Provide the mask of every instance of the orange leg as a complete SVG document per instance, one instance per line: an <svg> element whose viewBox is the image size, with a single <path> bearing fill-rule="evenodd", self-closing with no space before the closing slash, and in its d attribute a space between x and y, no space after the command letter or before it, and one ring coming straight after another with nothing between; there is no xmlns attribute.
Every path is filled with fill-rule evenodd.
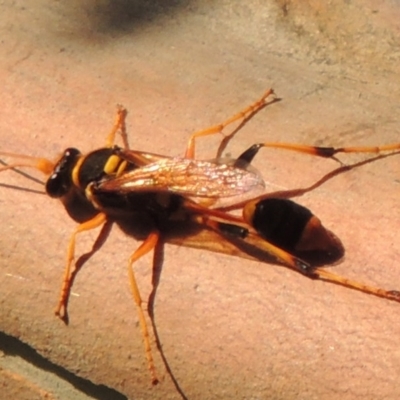
<svg viewBox="0 0 400 400"><path fill-rule="evenodd" d="M133 269L133 263L156 247L160 237L160 233L157 231L153 231L147 238L131 256L128 263L128 272L131 290L138 312L140 325L141 327L148 366L152 377L152 382L154 385L158 383L154 362L151 349L149 333L143 309L142 304L143 303Z"/></svg>
<svg viewBox="0 0 400 400"><path fill-rule="evenodd" d="M86 231L94 229L102 225L106 222L107 218L106 214L100 213L94 217L90 220L80 224L72 235L69 244L67 254L67 261L63 277L62 286L59 301L54 313L62 318L66 317L66 305L69 293L71 289L71 266L75 257L75 248L76 238L77 234Z"/></svg>
<svg viewBox="0 0 400 400"><path fill-rule="evenodd" d="M322 268L316 268L308 263L277 247L268 242L257 235L250 232L248 237L244 239L247 242L255 245L274 257L284 265L301 273L309 278L321 280L336 284L354 290L391 300L400 302L400 291L394 290L388 290L377 287L364 284L364 283L349 279L345 277L326 270Z"/></svg>
<svg viewBox="0 0 400 400"><path fill-rule="evenodd" d="M400 291L394 290L387 290L380 288L367 285L360 282L354 281L339 275L330 272L324 269L320 268L316 268L314 272L317 278L326 281L340 285L351 289L360 291L369 294L395 301L400 302Z"/></svg>
<svg viewBox="0 0 400 400"><path fill-rule="evenodd" d="M46 175L50 175L53 171L55 163L49 160L48 159L19 154L6 152L0 152L1 157L2 156L16 158L21 158L27 161L21 162L16 162L5 166L0 168L0 172L7 170L12 169L19 167L29 168L33 168L38 170ZM1 162L5 165L7 163Z"/></svg>
<svg viewBox="0 0 400 400"><path fill-rule="evenodd" d="M222 123L208 128L194 133L190 136L186 150L185 154L185 158L189 158L193 159L195 156L195 139L200 137L222 133L222 130L228 125L239 120L243 120L251 114L255 112L267 104L267 98L274 93L272 89L269 89L261 98L252 104L233 116Z"/></svg>
<svg viewBox="0 0 400 400"><path fill-rule="evenodd" d="M400 302L400 291L394 290L388 290L368 285L361 282L355 281L331 272L321 268L315 268L308 263L273 245L260 237L256 234L249 232L249 234L244 240L248 243L255 245L275 258L284 265L293 269L312 279L322 280L375 296L384 298L395 301Z"/></svg>
<svg viewBox="0 0 400 400"><path fill-rule="evenodd" d="M264 147L277 148L309 154L326 158L335 158L334 155L341 153L372 153L376 154L385 152L392 151L400 150L400 143L398 143L380 146L371 146L349 147L336 148L332 147L320 147L303 145L287 143L272 143L264 143L258 144L259 148Z"/></svg>
<svg viewBox="0 0 400 400"><path fill-rule="evenodd" d="M400 291L396 290L389 290L365 284L333 273L322 268L316 268L301 259L274 245L265 240L255 233L249 231L243 240L247 243L251 244L264 251L268 254L272 256L278 261L284 265L299 272L304 275L312 279L316 279L325 281L339 285L347 288L390 300L400 302ZM207 223L207 225L216 228L215 222Z"/></svg>
<svg viewBox="0 0 400 400"><path fill-rule="evenodd" d="M245 220L241 217L226 213L217 209L210 209L189 201L185 203L185 209L194 211L191 220L208 227L225 237L228 236L235 236L254 246L273 257L283 264L306 275L313 275L314 268L306 262L269 242L257 234L251 226L247 224Z"/></svg>
<svg viewBox="0 0 400 400"><path fill-rule="evenodd" d="M343 148L328 147L321 147L297 144L293 143L275 142L262 143L254 144L242 153L235 161L234 166L241 168L246 168L250 164L261 148L265 147L272 148L276 148L308 154L325 158L331 158L341 163L341 161L334 156L339 153L367 153L380 154L386 152L391 152L400 151L400 143L395 143L387 145L379 146L341 147Z"/></svg>
<svg viewBox="0 0 400 400"><path fill-rule="evenodd" d="M119 105L117 107L117 113L114 125L106 140L106 147L112 147L115 142L115 137L118 131L120 131L123 143L125 149L129 149L129 145L126 130L126 126L125 122L127 114L127 110L123 106Z"/></svg>
<svg viewBox="0 0 400 400"><path fill-rule="evenodd" d="M227 240L231 237L244 242L262 251L276 259L279 263L297 271L306 276L312 279L316 279L325 281L369 294L395 301L400 302L400 291L394 290L388 290L373 286L368 285L333 273L322 268L318 268L269 242L263 238L249 225L241 218L216 210L205 209L198 205L193 205L189 203L185 206L195 213L192 217L193 220L210 228L221 235Z"/></svg>

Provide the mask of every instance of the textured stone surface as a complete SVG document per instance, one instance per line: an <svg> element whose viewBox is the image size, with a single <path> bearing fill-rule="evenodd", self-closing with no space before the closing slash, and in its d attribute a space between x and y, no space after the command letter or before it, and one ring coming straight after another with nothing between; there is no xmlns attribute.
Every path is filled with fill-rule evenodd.
<svg viewBox="0 0 400 400"><path fill-rule="evenodd" d="M218 123L257 99L271 85L283 101L263 110L237 134L226 150L235 156L252 144L268 140L339 146L399 142L399 9L394 2L340 1L331 6L319 1L305 2L214 1L168 2L116 1L77 1L65 2L31 1L3 1L0 7L1 48L0 67L1 94L0 150L54 158L65 148L73 145L86 151L102 145L113 121L115 104L124 104L129 110L128 125L131 147L171 155L182 155L190 132ZM175 246L166 246L162 274L155 302L155 320L165 356L182 391L189 399L334 399L397 399L400 394L399 305L326 283L310 281L284 268ZM70 326L65 326L52 315L60 288L67 243L75 226L58 203L43 195L10 188L5 185L41 190L40 185L9 172L0 174L0 212L3 224L0 239L0 331L29 345L35 352L25 357L33 363L42 356L48 368L89 396L100 398L112 398L158 399L180 398L155 350L157 368L165 380L152 389L145 362L140 330L127 279L126 260L139 243L115 229L102 249L88 262L77 277L70 303ZM398 155L373 162L334 178L298 201L313 210L342 240L346 248L346 259L332 270L350 277L399 290L400 159ZM254 162L272 190L308 186L337 166L335 162L274 150L262 150ZM57 398L57 393L43 381L7 367L1 363L3 383L11 398ZM135 265L143 297L147 300L151 287L151 257L145 257ZM213 157L219 138L205 138L198 143L198 156ZM90 249L96 234L88 233L78 240L78 254ZM19 346L2 336L2 351L20 354ZM357 162L361 157L340 157L344 162Z"/></svg>

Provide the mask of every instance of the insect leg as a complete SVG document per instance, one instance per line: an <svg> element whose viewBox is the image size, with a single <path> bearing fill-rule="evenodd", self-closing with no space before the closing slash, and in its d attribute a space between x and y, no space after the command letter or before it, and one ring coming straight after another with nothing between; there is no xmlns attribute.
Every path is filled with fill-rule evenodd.
<svg viewBox="0 0 400 400"><path fill-rule="evenodd" d="M302 274L311 278L315 278L314 267L305 261L295 256L262 238L257 234L246 228L232 224L215 221L210 219L204 224L221 234L226 238L231 237L242 241L246 244L251 246L256 249L278 261L279 263L299 272ZM254 251L250 250L251 254Z"/></svg>
<svg viewBox="0 0 400 400"><path fill-rule="evenodd" d="M222 123L194 133L190 137L187 146L185 154L185 158L191 158L191 159L195 157L195 139L201 137L221 133L224 128L228 125L236 121L244 119L267 104L267 98L274 93L272 89L268 89L261 98L252 104L231 117Z"/></svg>
<svg viewBox="0 0 400 400"><path fill-rule="evenodd" d="M106 222L107 218L106 214L100 213L93 218L81 224L77 227L75 231L72 235L68 246L67 257L67 261L64 273L60 295L59 301L57 306L55 310L55 314L63 319L66 317L66 306L68 297L71 287L71 265L74 259L75 255L75 246L76 238L77 234L86 231L94 229L98 227Z"/></svg>
<svg viewBox="0 0 400 400"><path fill-rule="evenodd" d="M134 253L130 257L128 265L128 272L131 290L138 312L140 325L141 327L148 366L152 377L152 384L154 385L158 383L154 362L151 349L149 333L143 309L142 304L143 303L137 283L134 273L133 267L133 263L146 254L155 248L159 240L160 236L159 231L153 231Z"/></svg>
<svg viewBox="0 0 400 400"><path fill-rule="evenodd" d="M269 143L263 143L255 144L249 148L239 156L235 163L236 166L240 167L248 165L262 147L277 148L304 153L325 158L331 158L336 160L335 155L339 153L371 153L375 154L393 151L400 150L400 143L378 146L350 147L334 148L336 147L320 147L289 143L271 142Z"/></svg>
<svg viewBox="0 0 400 400"><path fill-rule="evenodd" d="M27 161L21 162L17 162L10 164L6 165L6 163L2 162L5 166L0 168L0 172L7 170L12 169L19 167L29 168L33 168L38 170L46 175L50 175L54 169L55 163L47 159L25 155L18 154L5 152L0 152L0 156L1 155L6 157L19 158L23 159Z"/></svg>
<svg viewBox="0 0 400 400"><path fill-rule="evenodd" d="M317 268L313 271L318 279L333 283L352 289L363 292L369 294L395 301L400 302L400 291L394 290L388 290L377 287L367 285L330 272L322 268Z"/></svg>
<svg viewBox="0 0 400 400"><path fill-rule="evenodd" d="M229 238L236 239L250 246L249 253L253 253L255 249L259 256L263 254L268 255L284 265L312 278L314 275L314 267L305 261L291 254L283 249L263 238L259 234L255 232L251 226L246 224L244 220L235 216L219 212L215 210L204 209L202 214L191 217L196 221L210 228L221 235L225 238ZM196 209L195 206L190 208Z"/></svg>
<svg viewBox="0 0 400 400"><path fill-rule="evenodd" d="M299 272L309 278L329 282L368 294L395 301L400 302L400 291L396 290L389 290L365 284L364 283L352 280L337 274L335 274L322 268L314 267L307 262L299 258L271 243L249 229L235 224L215 221L212 217L203 218L203 222L209 227L223 235L227 240L231 235L235 240L237 246L241 241L263 251L273 257L279 262L286 266Z"/></svg>
<svg viewBox="0 0 400 400"><path fill-rule="evenodd" d="M243 219L255 229L261 237L271 241L277 246L282 247L291 251L322 251L330 254L341 253L342 247L341 243L331 232L324 228L320 220L307 209L287 199L261 198L247 203L243 209ZM312 278L324 280L333 283L366 293L400 302L400 291L388 290L367 285L330 272L321 268L312 268L311 274L304 274ZM275 257L280 254L274 253ZM280 256L280 260L284 259Z"/></svg>
<svg viewBox="0 0 400 400"><path fill-rule="evenodd" d="M125 149L129 149L129 145L126 130L126 126L125 122L127 114L127 110L123 106L119 105L117 107L117 113L114 125L106 140L106 147L112 147L115 141L115 137L118 131L120 131L123 143Z"/></svg>

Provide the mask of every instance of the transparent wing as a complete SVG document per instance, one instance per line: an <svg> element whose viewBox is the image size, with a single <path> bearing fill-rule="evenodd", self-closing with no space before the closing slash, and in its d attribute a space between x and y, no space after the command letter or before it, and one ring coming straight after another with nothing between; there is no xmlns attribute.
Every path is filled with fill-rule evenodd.
<svg viewBox="0 0 400 400"><path fill-rule="evenodd" d="M234 167L232 163L218 163L214 161L196 160L181 158L164 158L155 162L122 174L118 177L108 178L101 182L98 189L102 191L118 191L124 193L151 191L170 192L186 196L200 198L216 198L237 196L251 191L263 189L264 185L263 179L256 170L244 169Z"/></svg>

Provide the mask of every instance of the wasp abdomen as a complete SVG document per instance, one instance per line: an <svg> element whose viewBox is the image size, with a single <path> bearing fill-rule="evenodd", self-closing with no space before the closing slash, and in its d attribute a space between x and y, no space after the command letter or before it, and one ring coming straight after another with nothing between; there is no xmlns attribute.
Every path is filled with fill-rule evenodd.
<svg viewBox="0 0 400 400"><path fill-rule="evenodd" d="M246 221L255 228L260 235L271 243L288 251L313 251L328 250L336 246L336 242L334 242L331 233L325 229L318 218L312 214L310 210L288 199L269 198L259 200L251 201L243 208L243 216Z"/></svg>

